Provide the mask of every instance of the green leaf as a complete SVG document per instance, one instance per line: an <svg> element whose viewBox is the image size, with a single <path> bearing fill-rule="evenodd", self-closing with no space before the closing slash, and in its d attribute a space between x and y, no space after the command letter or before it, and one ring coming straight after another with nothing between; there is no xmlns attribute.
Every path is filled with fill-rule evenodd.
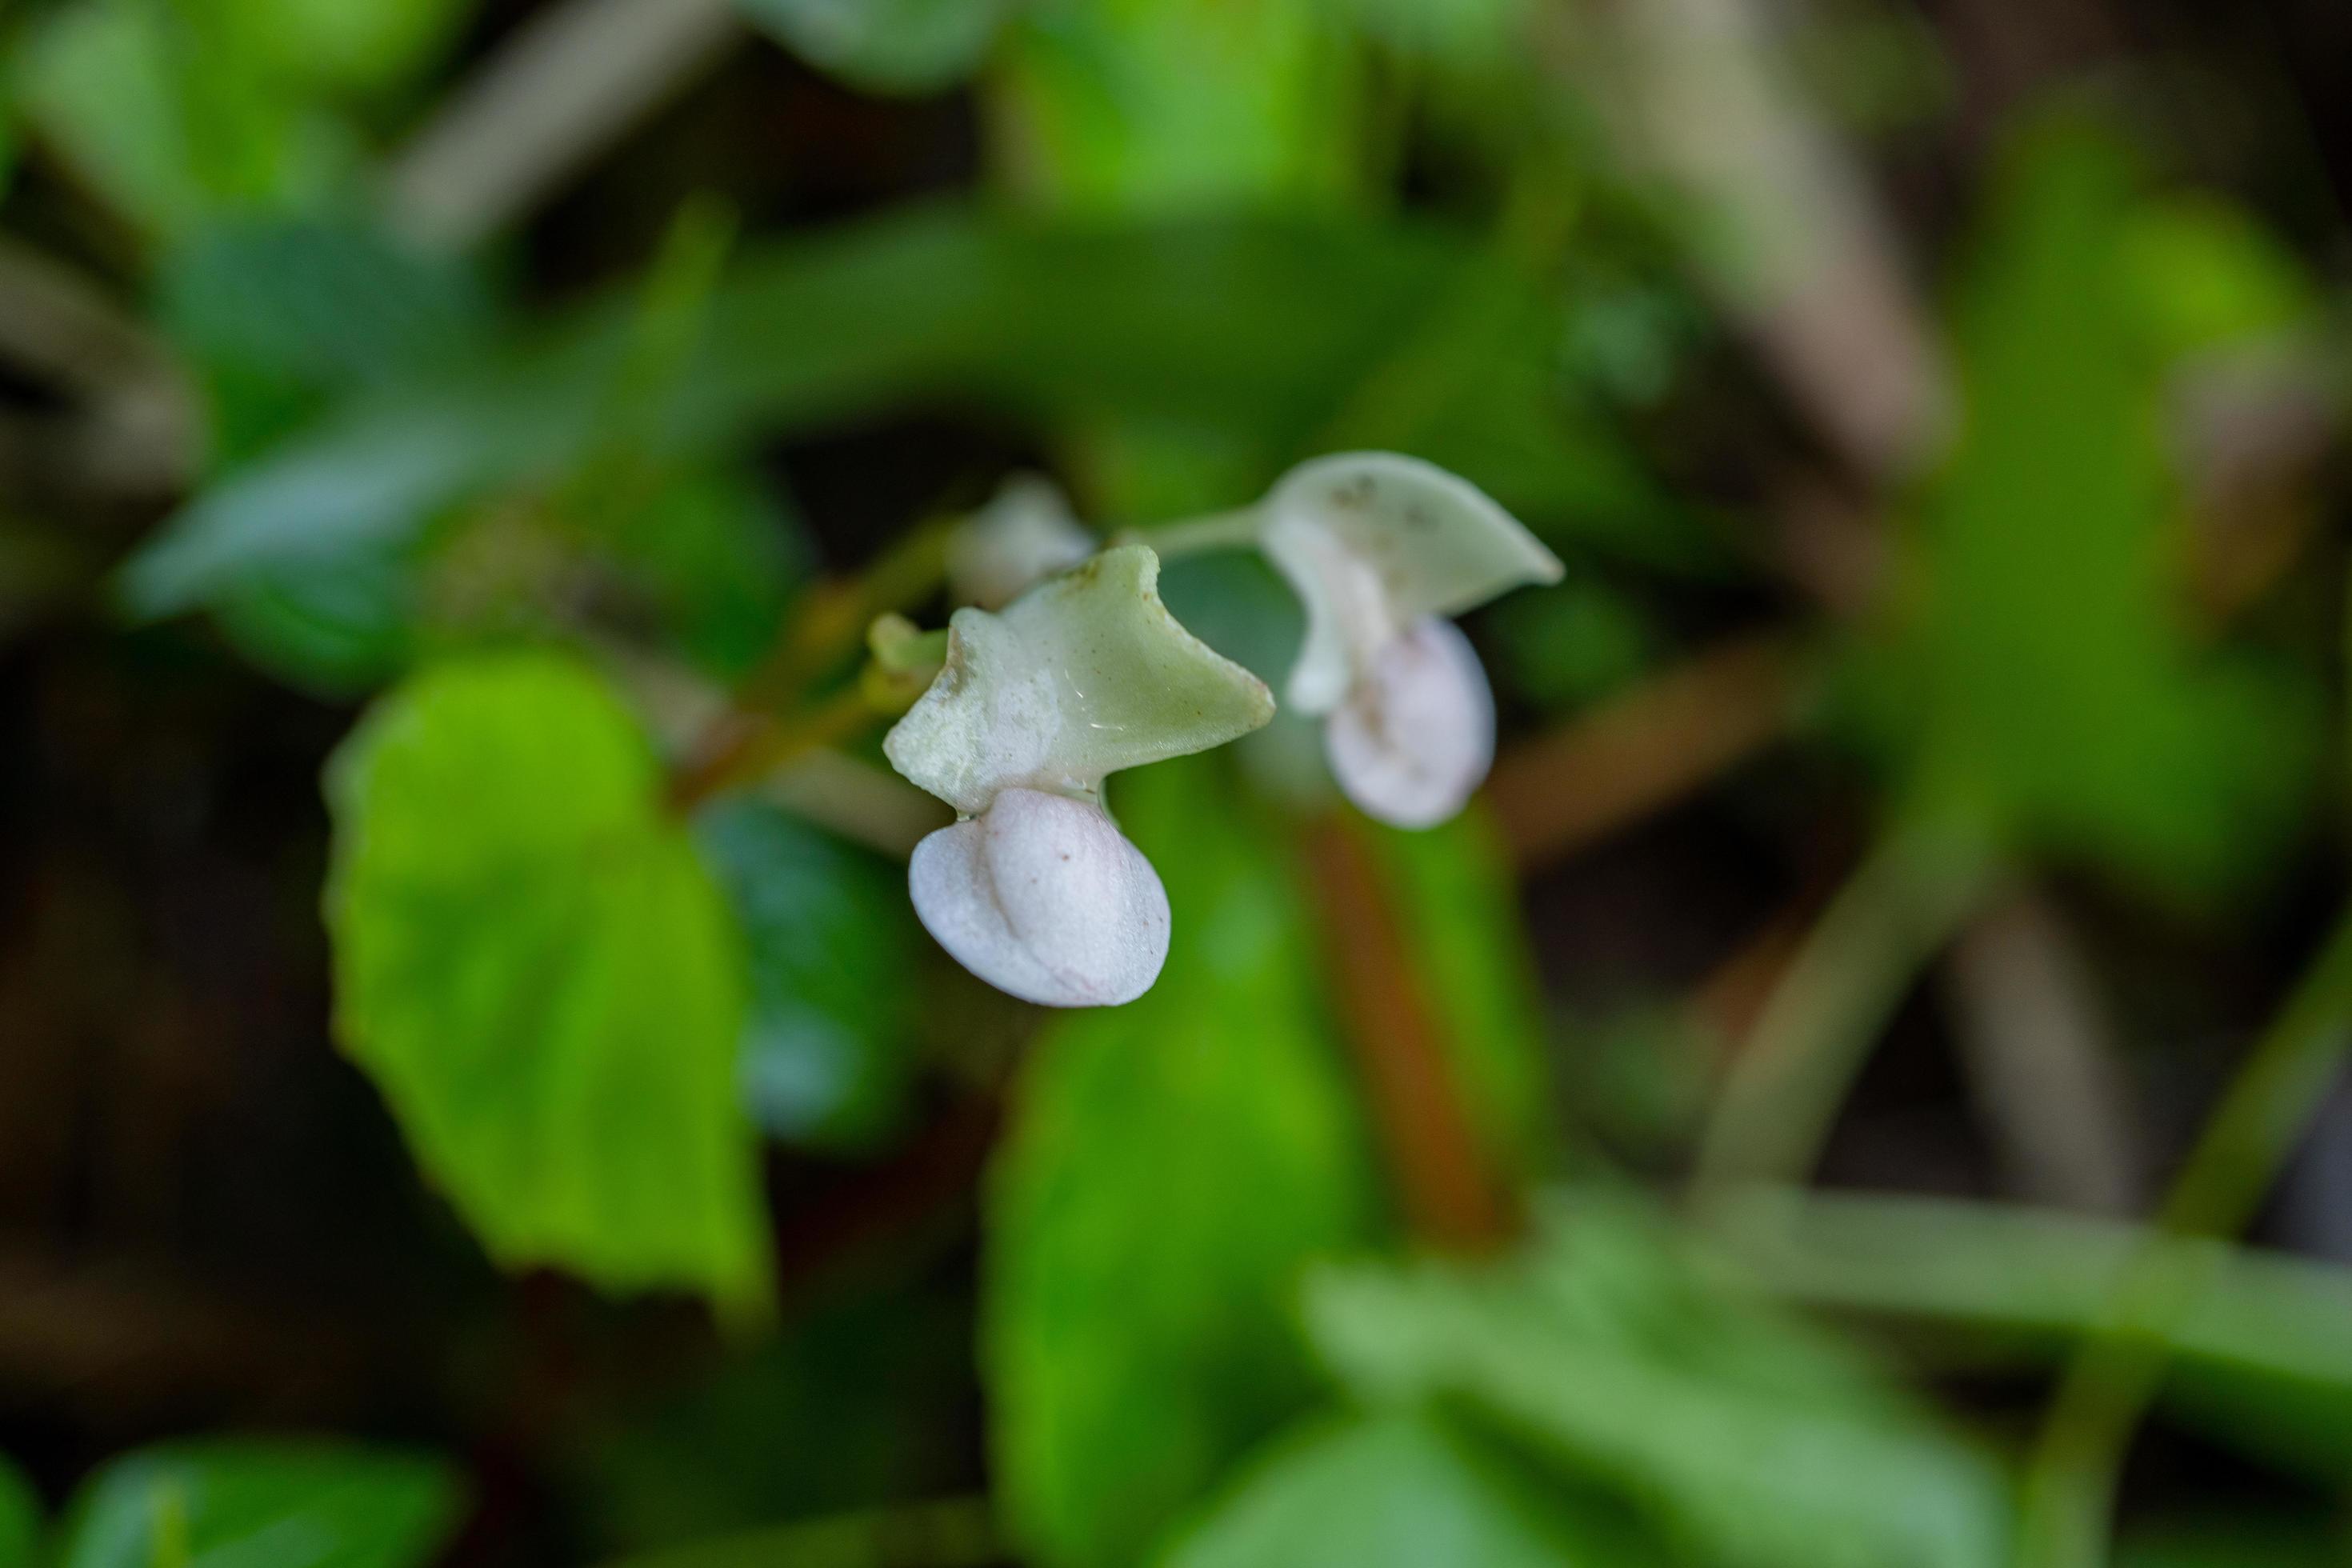
<svg viewBox="0 0 2352 1568"><path fill-rule="evenodd" d="M20 1469L4 1456L0 1456L0 1568L32 1568L37 1562L43 1523L43 1510L40 1499Z"/></svg>
<svg viewBox="0 0 2352 1568"><path fill-rule="evenodd" d="M377 1079L423 1165L504 1265L563 1265L612 1289L693 1287L736 1309L755 1305L766 1292L766 1245L753 1132L739 1104L736 1065L745 1005L740 933L684 828L663 811L660 770L629 714L589 669L551 654L491 655L427 669L381 701L332 761L328 784L337 830L327 912L335 947L338 1027L347 1051Z"/></svg>
<svg viewBox="0 0 2352 1568"><path fill-rule="evenodd" d="M1248 5L1198 5L1187 0L1035 0L1008 32L1002 70L991 79L1011 181L1054 209L1097 215L1198 211L1222 205L1331 202L1357 188L1360 85L1349 33L1330 8L1307 0L1257 0Z"/></svg>
<svg viewBox="0 0 2352 1568"><path fill-rule="evenodd" d="M737 0L737 6L749 21L818 68L863 88L884 92L919 93L939 90L971 73L982 62L1001 26L1011 0Z"/></svg>
<svg viewBox="0 0 2352 1568"><path fill-rule="evenodd" d="M435 1558L457 1518L461 1495L453 1471L437 1459L341 1445L210 1441L143 1450L111 1463L84 1488L68 1511L58 1560L62 1568L152 1568L175 1563L189 1568L421 1568Z"/></svg>
<svg viewBox="0 0 2352 1568"><path fill-rule="evenodd" d="M1310 442L1387 346L1450 290L1502 291L1544 315L1528 280L1496 268L1469 237L1424 226L1265 220L1118 226L1021 225L952 205L908 210L773 248L740 269L709 302L709 320L665 417L639 433L652 456L677 459L723 450L751 435L810 431L914 401L966 398L1028 416L1131 420L1224 435L1268 477ZM412 537L454 504L488 492L547 485L584 460L602 431L599 393L627 350L627 301L596 311L543 346L437 374L366 401L199 496L127 568L121 591L134 612L153 616L194 608L262 569ZM1687 563L1706 555L1687 521L1666 510L1614 439L1559 397L1539 329L1499 339L1478 378L1449 389L1443 425L1391 443L1461 472L1522 516L1648 561Z"/></svg>
<svg viewBox="0 0 2352 1568"><path fill-rule="evenodd" d="M982 1365L992 1401L994 1462L1011 1526L1043 1563L1059 1566L1135 1563L1237 1456L1306 1405L1315 1383L1295 1321L1294 1290L1306 1262L1366 1238L1378 1205L1355 1105L1312 992L1313 958L1277 847L1243 823L1211 763L1192 762L1134 773L1118 791L1126 827L1163 871L1178 937L1156 988L1125 1007L1068 1016L1037 1039L988 1192Z"/></svg>
<svg viewBox="0 0 2352 1568"><path fill-rule="evenodd" d="M1583 1516L1499 1465L1464 1436L1431 1417L1392 1414L1339 1422L1322 1421L1285 1439L1167 1558L1168 1568L1429 1568L1439 1563L1498 1568L1620 1568L1664 1561L1628 1533Z"/></svg>
<svg viewBox="0 0 2352 1568"><path fill-rule="evenodd" d="M203 377L213 405L216 453L232 458L249 455L315 411L327 395L383 384L448 358L488 326L486 304L471 279L456 263L418 254L356 219L240 214L205 222L165 257L158 282L156 310L160 322Z"/></svg>
<svg viewBox="0 0 2352 1568"><path fill-rule="evenodd" d="M703 816L697 836L742 921L750 959L752 994L740 1068L745 1102L759 1126L777 1138L821 1146L868 1145L898 1124L912 1079L920 998L907 983L925 945L908 902L905 868L852 847L769 805L740 798L719 803Z"/></svg>
<svg viewBox="0 0 2352 1568"><path fill-rule="evenodd" d="M1660 1227L1620 1203L1588 1194L1548 1212L1535 1249L1498 1265L1328 1269L1310 1285L1307 1317L1318 1344L1357 1393L1379 1405L1452 1401L1537 1447L1572 1474L1614 1489L1692 1556L1729 1568L1993 1568L2005 1561L2009 1499L1991 1462L1940 1429L1836 1345L1770 1313L1685 1258Z"/></svg>
<svg viewBox="0 0 2352 1568"><path fill-rule="evenodd" d="M2148 266L2138 180L2126 154L2098 134L2065 125L2045 127L2019 148L2001 177L1959 318L1965 405L1963 437L1916 542L1922 589L1915 634L1923 666L1926 766L1933 785L1979 800L2034 847L2096 861L2180 892L2215 889L2262 867L2279 848L2306 793L2315 752L2314 704L2244 658L2196 648L2179 617L2172 561L2181 543L2182 504L2163 452L2161 416L2168 342L2190 331L2146 318L2146 289L2123 286ZM2214 309L2192 302L2175 313L2210 319Z"/></svg>
<svg viewBox="0 0 2352 1568"><path fill-rule="evenodd" d="M1095 795L1108 773L1220 746L1269 721L1275 701L1263 681L1191 635L1170 615L1157 595L1158 556L1146 545L1112 548L1028 591L999 615L967 607L952 616L945 668L885 740L885 753L901 775L969 816L984 811L1000 789L1017 786L1056 793Z"/></svg>

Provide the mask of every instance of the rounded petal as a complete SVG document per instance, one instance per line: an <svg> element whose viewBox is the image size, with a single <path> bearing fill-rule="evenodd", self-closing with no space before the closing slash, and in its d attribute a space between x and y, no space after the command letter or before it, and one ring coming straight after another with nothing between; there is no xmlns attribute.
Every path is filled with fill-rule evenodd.
<svg viewBox="0 0 2352 1568"><path fill-rule="evenodd" d="M984 814L932 833L917 845L909 868L910 894L920 921L950 954L980 978L1022 999L1052 1006L1111 1005L1133 1000L1150 988L1160 971L1170 942L1171 914L1162 885L1150 862L1096 805L1059 795L1016 788L1001 791Z"/></svg>
<svg viewBox="0 0 2352 1568"><path fill-rule="evenodd" d="M1433 617L1418 621L1380 650L1367 675L1327 721L1324 744L1334 774L1348 797L1368 815L1396 826L1412 828L1433 826L1458 813L1486 776L1493 758L1495 714L1491 689L1470 642L1451 622Z"/></svg>

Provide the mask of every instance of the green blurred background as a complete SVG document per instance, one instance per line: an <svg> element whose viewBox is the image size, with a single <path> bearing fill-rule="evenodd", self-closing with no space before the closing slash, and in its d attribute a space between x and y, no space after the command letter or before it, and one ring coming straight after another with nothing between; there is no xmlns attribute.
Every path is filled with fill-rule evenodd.
<svg viewBox="0 0 2352 1568"><path fill-rule="evenodd" d="M405 1568L412 1564L1665 1568L2261 1568L2352 1561L2352 923L2341 913L2352 15L2333 0L15 0L0 5L0 1568ZM877 724L829 727L877 611L941 619L940 531L1021 471L1051 474L1105 534L1245 505L1298 459L1355 447L1408 451L1465 475L1528 523L1569 570L1470 617L1502 710L1497 766L1468 816L1422 835L1374 827L1338 801L1302 721L1120 779L1113 804L1169 887L1176 945L1157 989L1124 1009L1052 1015L992 993L933 948L906 904L905 849L940 817L880 764ZM369 851L434 867L446 896L397 913L432 940L338 985L386 913L360 883L355 722L421 726L467 680L435 810L367 816ZM1296 602L1253 557L1171 561L1161 586L1185 625L1277 686L1301 636ZM680 809L710 738L741 723L820 729L826 744ZM420 1079L337 1047L391 1017L455 1064ZM591 818L629 853L578 857L562 835Z"/></svg>

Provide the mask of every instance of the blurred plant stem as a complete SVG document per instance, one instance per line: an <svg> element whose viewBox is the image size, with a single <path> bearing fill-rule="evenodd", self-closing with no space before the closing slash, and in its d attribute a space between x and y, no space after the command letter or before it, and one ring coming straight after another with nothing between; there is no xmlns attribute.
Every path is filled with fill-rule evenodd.
<svg viewBox="0 0 2352 1568"><path fill-rule="evenodd" d="M1115 542L1139 542L1148 544L1163 562L1200 553L1256 549L1263 521L1258 507L1247 507L1181 521L1160 527L1125 531Z"/></svg>
<svg viewBox="0 0 2352 1568"><path fill-rule="evenodd" d="M749 35L729 0L571 0L530 16L398 157L385 175L384 203L394 227L419 244L460 249L479 242L531 207Z"/></svg>
<svg viewBox="0 0 2352 1568"><path fill-rule="evenodd" d="M974 1496L882 1508L767 1528L613 1560L604 1568L976 1568L1005 1560L987 1499Z"/></svg>
<svg viewBox="0 0 2352 1568"><path fill-rule="evenodd" d="M1420 986L1400 927L1391 888L1385 884L1363 836L1369 830L1361 819L1346 813L1325 817L1307 836L1307 866L1341 1018L1391 1181L1409 1228L1418 1239L1454 1252L1487 1252L1507 1244L1520 1228L1515 1204L1482 1146L1436 1013Z"/></svg>
<svg viewBox="0 0 2352 1568"><path fill-rule="evenodd" d="M2031 1459L2023 1489L2020 1562L2028 1568L2097 1568L2106 1563L2116 1483L2132 1434L2162 1386L2173 1329L2207 1283L2212 1254L2163 1246L2160 1238L2143 1246L2115 1290L2092 1333L2064 1370ZM2299 985L2231 1084L2177 1177L2157 1219L2163 1237L2212 1237L2233 1232L2246 1224L2337 1076L2352 1036L2352 912L2340 919Z"/></svg>
<svg viewBox="0 0 2352 1568"><path fill-rule="evenodd" d="M1826 909L1769 995L1752 1034L1738 1048L1700 1142L1693 1180L1701 1205L1740 1184L1801 1183L1814 1168L1840 1108L1885 1025L1926 965L1982 900L1991 860L1987 843L1972 828L1948 816L1914 809L1896 822Z"/></svg>
<svg viewBox="0 0 2352 1568"><path fill-rule="evenodd" d="M1784 734L1796 706L1796 664L1786 637L1769 633L1727 641L1648 679L1560 729L1515 748L1502 758L1483 794L1521 867L1542 865L1679 801Z"/></svg>

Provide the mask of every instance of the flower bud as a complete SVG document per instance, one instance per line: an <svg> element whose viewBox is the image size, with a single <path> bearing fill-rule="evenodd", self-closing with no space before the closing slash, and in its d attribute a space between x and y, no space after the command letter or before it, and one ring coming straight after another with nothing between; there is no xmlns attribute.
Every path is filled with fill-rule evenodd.
<svg viewBox="0 0 2352 1568"><path fill-rule="evenodd" d="M1097 540L1076 520L1060 489L1041 476L1024 473L1008 477L991 500L955 529L947 542L946 563L950 594L957 602L992 610L1011 602L1033 584L1084 561L1097 551Z"/></svg>

